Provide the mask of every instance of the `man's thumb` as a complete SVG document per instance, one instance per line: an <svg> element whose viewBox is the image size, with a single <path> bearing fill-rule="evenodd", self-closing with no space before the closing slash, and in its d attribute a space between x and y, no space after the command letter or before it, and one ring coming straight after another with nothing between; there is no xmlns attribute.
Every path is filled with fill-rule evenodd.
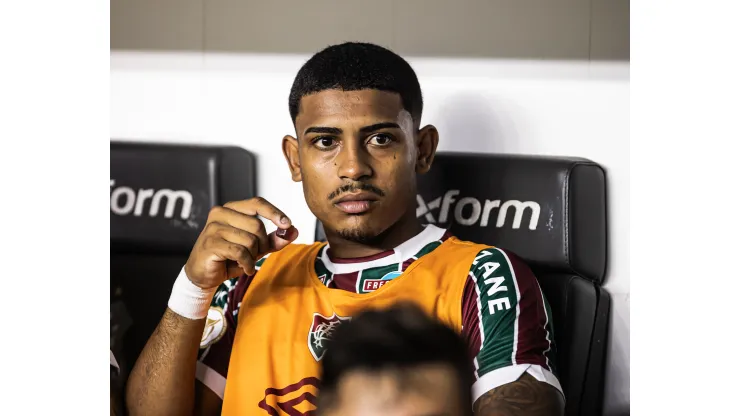
<svg viewBox="0 0 740 416"><path fill-rule="evenodd" d="M278 251L282 249L291 243L296 240L299 234L297 229L293 225L289 228L285 229L278 229L267 236L270 242L270 246L271 252Z"/></svg>

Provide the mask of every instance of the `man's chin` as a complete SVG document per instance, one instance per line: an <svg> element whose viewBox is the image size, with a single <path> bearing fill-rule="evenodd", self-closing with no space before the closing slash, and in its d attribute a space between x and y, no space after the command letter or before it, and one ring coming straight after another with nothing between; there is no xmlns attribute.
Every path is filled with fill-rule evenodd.
<svg viewBox="0 0 740 416"><path fill-rule="evenodd" d="M378 215L361 215L341 218L340 220L335 222L329 227L334 233L344 240L362 244L371 245L380 242L386 237L386 233L392 229L392 223L388 224L388 219Z"/></svg>
<svg viewBox="0 0 740 416"><path fill-rule="evenodd" d="M337 233L342 239L353 242L363 244L369 244L376 240L379 236L379 233L364 229L356 228L347 228L338 230Z"/></svg>

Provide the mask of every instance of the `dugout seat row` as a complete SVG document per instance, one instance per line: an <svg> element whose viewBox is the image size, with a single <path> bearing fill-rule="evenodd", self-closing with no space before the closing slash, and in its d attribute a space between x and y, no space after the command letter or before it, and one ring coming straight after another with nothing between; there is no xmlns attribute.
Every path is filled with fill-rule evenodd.
<svg viewBox="0 0 740 416"><path fill-rule="evenodd" d="M421 221L449 228L460 238L507 248L526 260L535 273L553 312L560 380L567 399L566 415L601 415L608 318L610 299L601 286L606 272L607 227L605 172L596 163L580 158L455 154L437 154L432 170L428 174L420 176L417 215ZM124 380L164 312L172 286L206 220L209 209L214 205L256 196L256 161L252 154L242 148L147 144L111 141L111 351L116 355ZM315 239L324 240L323 231L318 223Z"/></svg>
<svg viewBox="0 0 740 416"><path fill-rule="evenodd" d="M558 361L559 378L566 397L566 416L590 416L602 414L605 363L610 297L601 286L606 273L607 249L606 183L604 170L598 164L582 158L448 153L437 153L430 173L418 177L417 216L423 223L432 223L449 229L459 238L509 249L524 259L533 270L552 309ZM317 221L316 240L325 241L325 234Z"/></svg>
<svg viewBox="0 0 740 416"><path fill-rule="evenodd" d="M256 168L254 156L246 150L236 147L215 147L133 143L111 141L110 167L111 211L110 217L111 249L110 273L111 277L111 349L121 368L121 376L124 380L165 311L172 287L206 221L211 206L231 201L250 198L256 195Z"/></svg>

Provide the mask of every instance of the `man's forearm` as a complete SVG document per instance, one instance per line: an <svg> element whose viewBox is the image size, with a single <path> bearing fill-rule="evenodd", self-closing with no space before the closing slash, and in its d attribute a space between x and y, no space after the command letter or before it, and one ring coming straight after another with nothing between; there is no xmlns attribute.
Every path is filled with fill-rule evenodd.
<svg viewBox="0 0 740 416"><path fill-rule="evenodd" d="M526 372L517 381L500 386L480 397L476 402L474 408L475 416L559 416L564 414L564 402L561 394L555 387L537 380Z"/></svg>
<svg viewBox="0 0 740 416"><path fill-rule="evenodd" d="M193 320L180 316L168 308L159 324L138 358L129 378L126 391L126 403L130 416L145 415L150 416L167 415L192 415L194 403L195 371L198 349L206 319Z"/></svg>

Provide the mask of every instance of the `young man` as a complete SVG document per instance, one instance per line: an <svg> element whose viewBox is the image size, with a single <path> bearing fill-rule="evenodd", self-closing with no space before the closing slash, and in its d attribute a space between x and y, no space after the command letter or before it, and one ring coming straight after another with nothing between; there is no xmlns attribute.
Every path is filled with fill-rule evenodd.
<svg viewBox="0 0 740 416"><path fill-rule="evenodd" d="M455 331L439 322L430 318L413 305L398 305L388 309L364 311L349 322L341 324L333 335L321 364L321 378L317 414L323 416L429 416L436 415L459 416L473 416L470 387L473 381L467 347L464 341Z"/></svg>
<svg viewBox="0 0 740 416"><path fill-rule="evenodd" d="M328 244L292 245L298 232L283 211L261 198L229 203L211 210L208 221L175 285L165 314L140 356L128 381L127 402L131 415L189 414L264 415L311 413L316 401L320 360L336 326L366 308L384 307L400 301L412 302L443 323L460 332L469 346L474 406L477 415L561 415L564 401L555 371L552 323L549 308L533 275L521 260L501 249L459 240L434 225L423 227L416 218L416 176L430 170L438 142L438 131L432 126L421 127L422 97L417 77L407 62L389 50L370 44L348 43L327 48L314 56L298 72L288 102L297 137L285 136L281 144L292 178L302 183L307 205L324 226ZM278 231L268 234L258 215L276 224Z"/></svg>

